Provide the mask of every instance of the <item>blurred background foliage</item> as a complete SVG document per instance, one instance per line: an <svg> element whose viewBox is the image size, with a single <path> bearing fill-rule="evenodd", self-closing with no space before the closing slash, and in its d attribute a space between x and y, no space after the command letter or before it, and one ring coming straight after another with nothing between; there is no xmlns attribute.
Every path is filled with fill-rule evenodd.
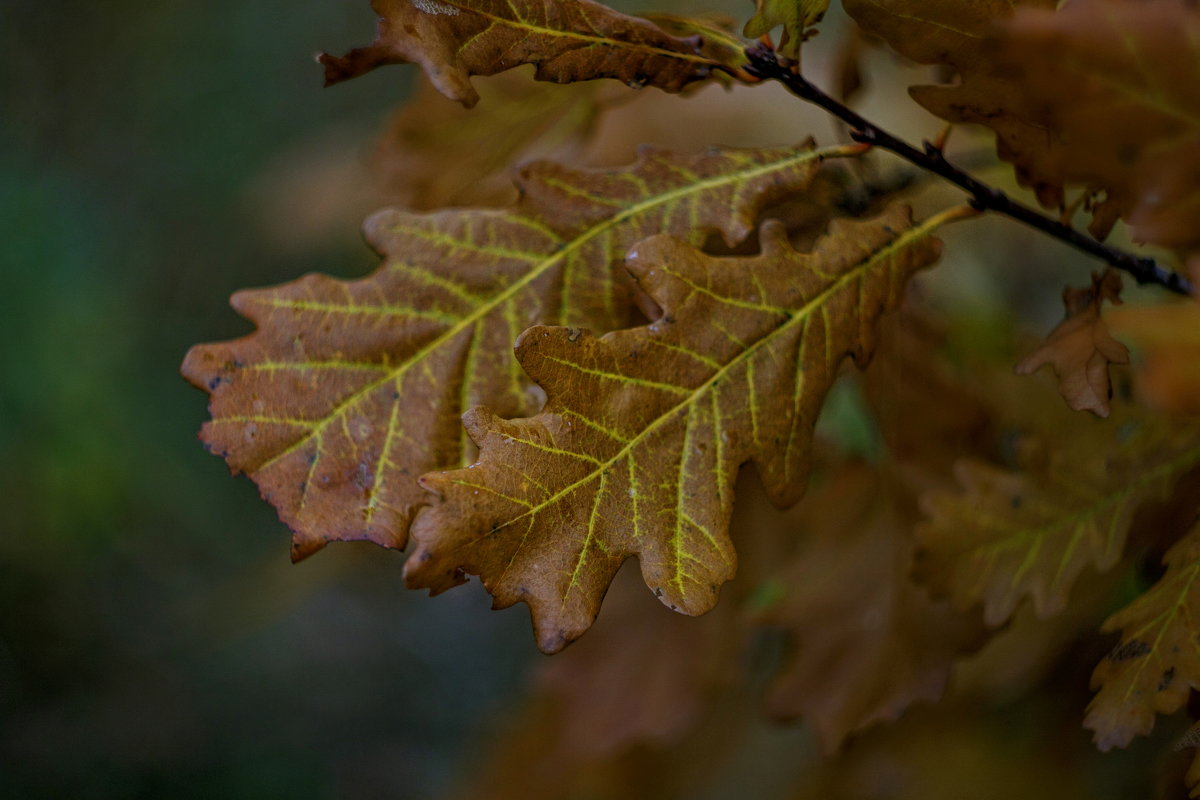
<svg viewBox="0 0 1200 800"><path fill-rule="evenodd" d="M402 589L400 556L361 546L336 547L302 567L289 566L287 533L247 479L236 479L194 439L206 401L177 375L189 345L247 332L226 301L235 288L284 280L311 270L360 275L376 262L352 222L302 249L280 250L256 223L254 186L280 153L335 125L349 154L363 150L414 77L397 71L324 92L313 52L348 48L370 38L374 19L365 1L308 2L48 3L14 0L0 9L0 232L0 320L0 509L0 797L424 797L443 788L485 715L516 685L528 654L526 623L517 615L490 615L482 591L457 592L436 603Z"/></svg>
<svg viewBox="0 0 1200 800"><path fill-rule="evenodd" d="M206 398L178 378L178 364L190 344L242 335L249 327L226 304L230 292L319 270L340 276L362 275L377 262L358 235L358 221L381 197L359 186L374 140L415 79L415 70L389 68L325 92L310 54L365 44L374 27L367 0L114 2L6 0L0 14L0 270L0 611L0 797L426 798L443 795L503 744L520 748L519 733L540 707L520 707L534 650L523 610L493 615L477 583L432 601L401 586L401 556L367 546L337 545L295 568L288 563L288 534L247 479L234 479L195 440ZM811 131L827 142L838 129L819 115L764 89L750 105L703 106L701 127L680 125L676 115L687 99L655 97L599 131L597 162L626 162L639 139L666 146L792 142ZM1087 272L1065 273L1060 248L1032 258L1022 236L989 222L947 237L989 236L988 258L1015 256L1007 273L972 268L970 252L929 296L960 312L951 322L985 348L1002 308L1021 307L1044 325L1058 316L1058 286ZM804 730L742 721L742 743L691 797L780 796L800 765L816 759ZM1047 712L1009 707L1006 698L972 737L1019 754L1034 750ZM870 454L876 446L853 389L837 391L826 428L850 450ZM897 89L881 115L917 137L937 130ZM839 41L833 21L813 46L815 64ZM744 19L751 4L727 0L704 5ZM1088 751L1083 731L1072 735L1071 758ZM1041 271L1046 290L1030 294L1026 279ZM695 3L666 2L661 11L696 11ZM758 705L753 687L737 692L746 708ZM1094 775L1092 788L1128 786ZM1117 757L1100 776L1124 773Z"/></svg>

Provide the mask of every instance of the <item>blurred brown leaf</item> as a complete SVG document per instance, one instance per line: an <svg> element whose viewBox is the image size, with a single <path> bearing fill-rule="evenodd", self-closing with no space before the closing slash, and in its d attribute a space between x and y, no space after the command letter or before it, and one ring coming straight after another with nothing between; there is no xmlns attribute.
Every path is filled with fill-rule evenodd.
<svg viewBox="0 0 1200 800"><path fill-rule="evenodd" d="M1194 188L1200 181L1200 71L1200 11L1190 0L1076 0L1059 6L1054 0L975 0L847 0L846 8L859 23L905 55L921 63L953 66L961 79L954 85L912 87L912 97L933 113L952 122L981 124L996 132L1000 157L1014 164L1021 182L1034 188L1043 205L1061 206L1064 184L1073 183L1102 195L1092 208L1091 233L1103 239L1118 218L1126 218L1138 239L1171 247L1193 247L1200 243L1200 195Z"/></svg>
<svg viewBox="0 0 1200 800"><path fill-rule="evenodd" d="M1107 194L1095 211L1092 231L1102 238L1117 216L1127 219L1137 239L1171 247L1195 246L1200 240L1200 115L1200 10L1191 0L1074 0L1057 11L1019 10L996 44L1001 64L1018 76L1037 119L1045 123L1058 160L1058 175Z"/></svg>
<svg viewBox="0 0 1200 800"><path fill-rule="evenodd" d="M1137 351L1134 375L1138 396L1151 407L1169 414L1200 415L1200 305L1195 300L1180 303L1115 309L1106 314L1106 320L1113 333L1133 344Z"/></svg>
<svg viewBox="0 0 1200 800"><path fill-rule="evenodd" d="M1135 736L1148 734L1153 727L1156 714L1172 714L1186 703L1192 690L1200 688L1200 586L1200 522L1176 544L1165 555L1166 574L1132 603L1107 619L1102 627L1105 632L1121 631L1121 642L1098 664L1092 677L1092 687L1098 690L1088 709L1084 725L1094 731L1096 743L1102 751L1127 746Z"/></svg>
<svg viewBox="0 0 1200 800"><path fill-rule="evenodd" d="M988 624L999 625L1008 619L1022 597L1030 594L1039 614L1055 614L1066 605L1071 587L1079 573L1091 563L1099 571L1109 570L1121 557L1133 514L1141 504L1170 492L1181 476L1200 461L1200 429L1193 425L1168 425L1123 412L1119 420L1089 425L1086 437L1068 425L1043 443L1046 452L1026 455L1021 469L1013 470L976 460L962 460L956 468L961 490L929 492L921 503L928 520L916 528L921 547L920 574L925 581L952 598L960 608L982 602Z"/></svg>
<svg viewBox="0 0 1200 800"><path fill-rule="evenodd" d="M872 730L843 754L804 774L791 797L795 800L1010 800L1016 796L1025 800L1058 800L1093 796L1077 766L1064 758L1061 750L1014 737L1013 724L1000 724L974 706L942 703L939 707L918 709L897 726Z"/></svg>
<svg viewBox="0 0 1200 800"><path fill-rule="evenodd" d="M910 532L916 517L895 499L895 487L877 470L850 463L835 472L802 502L796 522L801 543L778 578L783 597L762 615L764 621L782 626L793 635L792 653L769 689L768 708L777 717L801 717L811 726L824 753L835 752L846 737L882 721L895 720L915 702L938 700L943 695L954 659L983 643L984 631L978 620L952 610L946 603L932 601L909 577L915 543Z"/></svg>
<svg viewBox="0 0 1200 800"><path fill-rule="evenodd" d="M512 200L515 192L509 172L513 166L534 159L575 160L594 131L599 114L629 91L613 84L581 83L563 85L535 82L521 69L476 82L483 104L470 111L444 97L423 77L414 96L391 117L373 155L373 172L383 194L392 203L415 210L429 210L450 206L498 206Z"/></svg>
<svg viewBox="0 0 1200 800"><path fill-rule="evenodd" d="M953 68L959 74L959 83L947 86L917 86L910 89L912 97L931 112L951 122L983 124L995 131L1000 157L1015 164L1021 182L1034 188L1043 204L1054 206L1061 204L1063 178L1059 171L1060 149L1056 141L1048 140L1036 108L1027 97L1027 84L1011 80L989 51L981 46L1000 21L1010 19L1018 8L1055 8L1057 0L849 0L844 0L844 8L868 33L880 37L901 54L921 64L933 64Z"/></svg>
<svg viewBox="0 0 1200 800"><path fill-rule="evenodd" d="M1036 350L1016 365L1016 373L1023 375L1031 374L1046 364L1050 364L1059 380L1059 391L1073 410L1089 410L1101 418L1109 416L1112 387L1109 364L1129 364L1129 353L1125 346L1113 338L1100 312L1105 300L1119 305L1122 282L1118 271L1109 268L1102 275L1093 273L1091 288L1084 289L1066 288L1063 294L1066 317Z"/></svg>
<svg viewBox="0 0 1200 800"><path fill-rule="evenodd" d="M980 383L978 373L993 370L991 365L976 365L970 369L952 363L945 353L949 335L940 322L907 308L883 321L879 349L864 377L866 397L890 458L898 465L892 476L906 487L906 494L916 495L934 488L953 487L952 467L955 461L969 454L984 457L994 456L998 425L993 407Z"/></svg>
<svg viewBox="0 0 1200 800"><path fill-rule="evenodd" d="M635 570L627 568L620 572L605 598L605 608L591 634L548 663L539 672L539 686L560 699L564 712L556 744L567 757L597 759L619 754L634 745L646 743L669 746L693 729L715 693L739 677L738 660L745 634L733 603L724 603L697 619L670 612L646 594Z"/></svg>

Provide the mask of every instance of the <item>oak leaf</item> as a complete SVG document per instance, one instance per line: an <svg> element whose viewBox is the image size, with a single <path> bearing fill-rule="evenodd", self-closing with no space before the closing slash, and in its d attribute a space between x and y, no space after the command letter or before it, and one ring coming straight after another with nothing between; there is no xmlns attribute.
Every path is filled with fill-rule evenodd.
<svg viewBox="0 0 1200 800"><path fill-rule="evenodd" d="M492 75L523 64L535 64L535 78L560 83L611 77L635 86L650 85L673 93L709 76L716 62L698 52L700 40L674 37L647 19L628 16L588 0L372 0L372 6L380 18L377 38L372 44L337 57L324 53L318 58L325 68L326 86L353 78L384 64L417 63L441 93L471 108L479 98L469 79L474 75Z"/></svg>
<svg viewBox="0 0 1200 800"><path fill-rule="evenodd" d="M578 161L578 157L593 133L603 113L618 101L617 91L629 95L629 90L614 84L584 83L561 85L534 81L521 69L478 81L478 89L484 102L471 111L446 98L422 76L415 94L390 118L370 160L372 172L380 185L379 192L391 204L414 210L432 210L452 206L496 206L510 203L516 194L508 173L511 165L535 160Z"/></svg>
<svg viewBox="0 0 1200 800"><path fill-rule="evenodd" d="M1121 557L1134 513L1141 505L1169 493L1181 476L1200 461L1200 428L1178 424L1170 429L1130 416L1119 424L1090 421L1086 435L1079 435L1068 423L1050 446L1050 451L1015 470L968 458L955 465L960 491L933 491L921 499L927 520L915 529L921 549L918 569L924 580L963 608L982 602L986 621L995 627L1007 621L1023 596L1030 595L1039 614L1045 617L1063 610L1076 577L1091 563L1101 573L1113 567Z"/></svg>
<svg viewBox="0 0 1200 800"><path fill-rule="evenodd" d="M1044 205L1054 208L1063 202L1065 184L1077 184L1100 197L1087 205L1092 211L1091 233L1103 239L1118 218L1126 218L1138 239L1174 247L1191 247L1200 242L1200 194L1194 190L1200 179L1200 106L1200 11L1189 0L1077 0L1061 5L1051 0L847 0L846 8L859 23L905 55L921 63L948 65L960 74L955 85L913 87L909 93L926 108L947 121L985 125L996 132L1000 157L1014 164L1020 182L1033 188Z"/></svg>
<svg viewBox="0 0 1200 800"><path fill-rule="evenodd" d="M734 20L721 14L708 14L688 16L655 12L648 12L637 15L653 23L666 32L676 37L698 42L698 53L733 72L750 62L746 53L747 43L734 33ZM716 69L711 75L718 82L732 83L732 75Z"/></svg>
<svg viewBox="0 0 1200 800"><path fill-rule="evenodd" d="M538 687L559 699L565 711L557 736L559 752L568 757L600 758L619 754L641 744L673 745L694 728L718 691L732 684L743 643L733 605L722 603L714 612L698 620L671 613L642 591L637 573L629 568L620 571L605 599L605 607L590 635L555 659L548 660L538 674Z"/></svg>
<svg viewBox="0 0 1200 800"><path fill-rule="evenodd" d="M1119 305L1122 282L1118 272L1109 268L1101 275L1094 273L1091 287L1084 289L1066 288L1062 296L1067 316L1047 337L1043 343L1016 366L1017 375L1031 374L1049 363L1059 380L1059 390L1069 406L1076 411L1089 410L1101 418L1109 416L1112 387L1109 364L1129 364L1129 352L1125 346L1113 338L1101 314L1104 300Z"/></svg>
<svg viewBox="0 0 1200 800"><path fill-rule="evenodd" d="M1151 407L1169 413L1200 415L1200 303L1186 302L1115 309L1105 316L1113 332L1130 341L1137 351L1134 376L1138 396Z"/></svg>
<svg viewBox="0 0 1200 800"><path fill-rule="evenodd" d="M762 255L715 259L663 235L644 241L630 255L629 270L664 311L650 326L596 337L578 328L533 327L518 339L517 356L528 375L547 391L547 404L535 418L504 420L486 408L473 409L463 419L481 454L470 469L425 475L421 483L441 497L412 526L417 547L404 568L409 585L443 591L478 573L499 609L523 600L530 606L539 647L554 653L589 628L613 575L626 558L637 554L646 585L669 607L694 616L713 607L721 585L735 573L736 557L727 531L737 466L753 459L772 499L780 505L795 502L803 491L813 424L840 362L849 354L864 364L874 347L876 318L901 300L908 277L935 260L941 245L930 233L945 217L913 226L907 207L895 207L870 222L836 221L810 254L794 252L781 225L768 223L761 230Z"/></svg>
<svg viewBox="0 0 1200 800"><path fill-rule="evenodd" d="M743 32L746 37L759 38L778 26L784 28L778 44L777 53L797 61L802 43L813 36L816 31L811 29L821 21L829 5L829 0L755 0L757 8L755 13L745 24Z"/></svg>
<svg viewBox="0 0 1200 800"><path fill-rule="evenodd" d="M192 348L183 365L184 376L213 395L201 439L236 471L247 472L293 531L293 558L305 557L332 540L365 539L396 549L405 545L410 517L428 496L416 483L421 472L468 463L475 453L458 420L464 410L486 401L505 414L530 414L541 399L506 352L519 332L537 322L613 329L628 323L631 301L620 259L631 244L652 233L666 230L697 244L719 232L731 247L752 233L759 210L807 185L826 157L848 155L855 150L798 148L716 149L688 157L646 149L633 167L607 171L574 170L546 162L524 166L517 175L520 202L504 210L453 210L424 215L388 210L367 219L365 235L386 261L372 276L351 282L314 274L280 287L239 292L231 300L235 308L257 324L258 331L242 339Z"/></svg>
<svg viewBox="0 0 1200 800"><path fill-rule="evenodd" d="M956 658L982 643L983 631L978 620L952 610L947 603L933 600L909 578L915 543L910 533L913 523L883 472L850 463L833 474L798 506L799 545L780 576L784 596L761 615L764 622L781 626L794 635L793 652L768 689L768 707L774 716L801 717L812 727L821 750L832 754L849 735L883 721L895 720L915 702L940 700Z"/></svg>
<svg viewBox="0 0 1200 800"><path fill-rule="evenodd" d="M1172 714L1184 705L1193 689L1200 689L1200 651L1197 647L1200 630L1200 528L1200 522L1169 550L1164 559L1166 571L1162 578L1132 603L1107 619L1102 628L1105 632L1122 631L1121 641L1097 666L1092 677L1092 688L1099 690L1089 705L1084 725L1094 731L1096 741L1101 750L1127 746L1134 736L1148 734L1153 727L1156 714Z"/></svg>
<svg viewBox="0 0 1200 800"><path fill-rule="evenodd" d="M882 321L880 347L863 378L864 395L889 458L897 464L893 475L905 488L905 495L917 496L931 489L953 486L952 465L965 455L990 456L994 450L997 422L986 391L979 379L981 370L950 359L946 349L951 337L945 323L926 313L906 308Z"/></svg>
<svg viewBox="0 0 1200 800"><path fill-rule="evenodd" d="M1062 155L1057 142L1048 137L1038 107L1027 98L1028 82L1014 80L1007 70L997 63L994 53L984 46L1003 21L1011 19L1017 8L1054 9L1058 0L844 0L845 9L864 30L885 40L895 51L921 64L942 65L958 72L959 82L950 86L931 85L910 87L912 97L931 112L951 122L981 124L995 130L1000 157L1014 164L1021 182L1032 187L1046 206L1057 206L1062 202L1064 178L1057 167ZM1033 82L1046 82L1043 75Z"/></svg>
<svg viewBox="0 0 1200 800"><path fill-rule="evenodd" d="M1200 243L1200 123L1200 11L1191 0L1075 0L1056 11L1019 10L996 43L1000 65L1019 77L1028 101L1036 106L1034 118L1043 122L1056 151L1062 177L1106 193L1093 218L1092 233L1103 237L1118 216L1128 220L1137 239L1180 248Z"/></svg>

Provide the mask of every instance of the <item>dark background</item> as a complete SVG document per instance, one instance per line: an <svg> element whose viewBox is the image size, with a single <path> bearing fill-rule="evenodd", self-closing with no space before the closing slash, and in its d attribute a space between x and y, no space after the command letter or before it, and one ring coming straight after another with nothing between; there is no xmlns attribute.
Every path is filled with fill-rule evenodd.
<svg viewBox="0 0 1200 800"><path fill-rule="evenodd" d="M337 140L351 153L364 149L414 77L411 70L387 70L327 91L311 54L369 42L375 21L366 0L53 3L6 0L0 10L0 478L0 797L425 797L442 790L482 744L487 720L521 687L521 660L533 657L524 611L493 615L478 584L434 601L401 587L401 556L358 544L333 547L298 568L288 563L288 534L246 478L235 478L195 440L207 398L180 379L177 367L189 345L247 333L250 326L227 307L230 292L320 270L344 276L363 274L376 263L352 222L311 237L296 223L303 246L285 247L264 232L256 206L289 172L284 154L316 139Z"/></svg>

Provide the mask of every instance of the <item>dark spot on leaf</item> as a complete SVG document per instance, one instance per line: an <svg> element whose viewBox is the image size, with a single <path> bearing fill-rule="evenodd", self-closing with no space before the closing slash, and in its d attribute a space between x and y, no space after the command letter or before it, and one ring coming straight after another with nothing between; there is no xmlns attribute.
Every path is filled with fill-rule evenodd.
<svg viewBox="0 0 1200 800"><path fill-rule="evenodd" d="M1123 643L1118 646L1107 656L1110 661L1117 663L1147 655L1151 650L1150 645L1140 640L1135 639Z"/></svg>
<svg viewBox="0 0 1200 800"><path fill-rule="evenodd" d="M1164 672L1158 686L1157 691L1161 692L1166 690L1172 684L1175 674L1175 670L1173 666Z"/></svg>

